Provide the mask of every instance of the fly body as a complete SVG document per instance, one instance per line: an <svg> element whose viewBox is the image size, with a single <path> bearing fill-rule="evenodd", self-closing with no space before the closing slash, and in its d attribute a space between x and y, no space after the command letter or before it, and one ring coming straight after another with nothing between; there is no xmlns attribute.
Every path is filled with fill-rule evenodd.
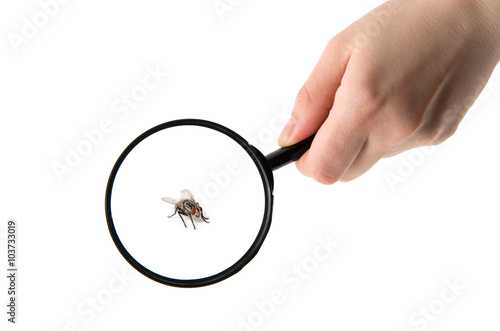
<svg viewBox="0 0 500 331"><path fill-rule="evenodd" d="M192 193L187 189L180 191L181 195L179 200L167 197L161 199L164 201L174 205L175 209L174 214L168 217L170 218L178 214L187 229L187 227L182 215L189 216L192 222L194 230L196 228L195 224L193 220L193 216L197 218L201 218L204 222L209 223L207 220L210 219L203 215L203 208L199 204L194 198Z"/></svg>

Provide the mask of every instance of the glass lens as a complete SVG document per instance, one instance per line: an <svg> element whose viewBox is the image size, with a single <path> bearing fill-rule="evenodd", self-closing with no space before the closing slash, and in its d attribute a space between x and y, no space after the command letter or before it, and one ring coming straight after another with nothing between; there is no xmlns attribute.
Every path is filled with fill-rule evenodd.
<svg viewBox="0 0 500 331"><path fill-rule="evenodd" d="M120 241L131 256L146 268L161 276L184 280L206 278L229 268L243 256L254 242L262 224L265 208L265 197L262 179L254 161L238 143L223 133L206 127L191 125L183 125L163 129L147 137L131 150L122 163L117 173L113 184L110 204L113 222Z"/></svg>

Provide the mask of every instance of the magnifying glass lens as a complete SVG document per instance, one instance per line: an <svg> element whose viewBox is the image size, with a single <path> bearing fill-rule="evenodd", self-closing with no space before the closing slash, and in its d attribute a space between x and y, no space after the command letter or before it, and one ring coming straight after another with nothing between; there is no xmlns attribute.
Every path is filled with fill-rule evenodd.
<svg viewBox="0 0 500 331"><path fill-rule="evenodd" d="M212 276L232 266L245 255L256 239L263 223L266 200L263 181L254 161L243 147L229 136L211 128L194 125L171 126L149 135L132 148L120 164L113 183L110 204L113 225L120 242L133 259L145 268L160 276L182 280L199 279Z"/></svg>

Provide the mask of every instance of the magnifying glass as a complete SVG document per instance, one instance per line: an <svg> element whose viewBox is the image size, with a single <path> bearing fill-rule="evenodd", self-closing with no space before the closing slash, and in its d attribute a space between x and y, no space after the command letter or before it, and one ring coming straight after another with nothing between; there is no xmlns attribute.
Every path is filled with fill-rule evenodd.
<svg viewBox="0 0 500 331"><path fill-rule="evenodd" d="M118 250L128 263L145 276L162 284L178 287L201 287L219 282L237 273L254 258L263 243L271 224L273 201L273 171L300 158L309 148L314 136L292 146L279 149L265 156L235 132L217 123L198 119L184 119L164 123L149 129L131 142L118 158L111 172L107 185L105 197L105 211L109 232Z"/></svg>

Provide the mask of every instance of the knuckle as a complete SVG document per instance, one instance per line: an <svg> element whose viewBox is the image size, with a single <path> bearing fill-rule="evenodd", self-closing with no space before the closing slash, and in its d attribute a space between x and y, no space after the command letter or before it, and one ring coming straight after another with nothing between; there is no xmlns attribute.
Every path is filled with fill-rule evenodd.
<svg viewBox="0 0 500 331"><path fill-rule="evenodd" d="M300 89L296 97L295 101L295 105L296 105L295 109L307 109L312 103L311 95L310 94L306 85L305 83Z"/></svg>
<svg viewBox="0 0 500 331"><path fill-rule="evenodd" d="M325 49L331 54L337 55L339 59L344 59L349 56L352 48L351 43L351 38L347 36L342 32L329 39Z"/></svg>
<svg viewBox="0 0 500 331"><path fill-rule="evenodd" d="M420 129L422 125L422 117L413 115L411 111L401 112L397 112L399 113L396 119L395 119L393 128L391 130L392 136L391 143L395 144L403 141L415 135Z"/></svg>
<svg viewBox="0 0 500 331"><path fill-rule="evenodd" d="M396 129L397 135L400 140L401 141L407 138L408 138L416 133L420 126L420 122L418 121L413 121L409 119L410 120L403 121Z"/></svg>
<svg viewBox="0 0 500 331"><path fill-rule="evenodd" d="M357 83L357 87L355 90L359 101L363 108L370 109L374 109L379 108L385 103L386 97L385 99L382 89L378 88L376 83L371 81L367 77L365 79Z"/></svg>
<svg viewBox="0 0 500 331"><path fill-rule="evenodd" d="M421 128L423 119L424 111L420 109L416 109L410 106L404 105L400 98L394 96L394 93L377 83L376 74L368 74L362 79L352 83L354 85L349 86L350 94L349 99L353 100L353 106L356 111L356 117L357 124L362 124L366 125L373 130L374 134L381 136L389 144L395 144L403 141L413 135Z"/></svg>
<svg viewBox="0 0 500 331"><path fill-rule="evenodd" d="M434 145L438 145L442 143L452 136L453 136L458 128L460 121L456 120L452 122L445 122L441 121L437 123L433 123L419 130L418 135L421 137L422 145L427 145L431 146Z"/></svg>
<svg viewBox="0 0 500 331"><path fill-rule="evenodd" d="M356 176L350 175L343 175L345 176L341 176L343 177L339 179L339 181L344 182L349 182L357 178Z"/></svg>
<svg viewBox="0 0 500 331"><path fill-rule="evenodd" d="M449 127L442 130L437 134L434 137L428 144L429 145L438 145L442 143L451 137L456 131L458 127L459 126L451 126L453 127Z"/></svg>
<svg viewBox="0 0 500 331"><path fill-rule="evenodd" d="M327 44L326 49L331 50L335 50L339 48L342 45L340 35L335 35L334 37L330 38Z"/></svg>
<svg viewBox="0 0 500 331"><path fill-rule="evenodd" d="M331 163L323 159L323 160L318 161L315 167L312 177L314 180L322 184L331 185L337 182L341 178L341 174L339 174Z"/></svg>
<svg viewBox="0 0 500 331"><path fill-rule="evenodd" d="M380 88L379 88L377 83L371 82L369 78L366 77L361 80L347 83L343 89L344 97L351 101L350 107L355 110L352 114L356 116L356 120L361 123L371 123L379 120L381 115L387 110L388 94Z"/></svg>
<svg viewBox="0 0 500 331"><path fill-rule="evenodd" d="M418 130L416 137L418 140L420 146L433 145L437 144L436 143L436 139L440 134L441 129L437 126L433 125L429 127L424 127Z"/></svg>

